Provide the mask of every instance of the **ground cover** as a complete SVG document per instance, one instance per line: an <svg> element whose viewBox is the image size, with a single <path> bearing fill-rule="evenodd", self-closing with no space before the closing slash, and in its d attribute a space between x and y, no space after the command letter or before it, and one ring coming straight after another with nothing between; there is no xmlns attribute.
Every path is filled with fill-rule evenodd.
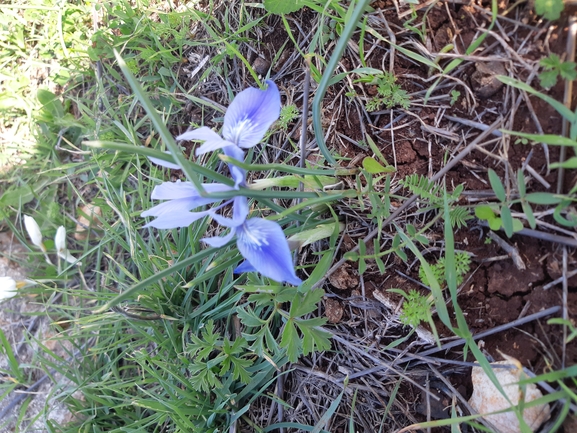
<svg viewBox="0 0 577 433"><path fill-rule="evenodd" d="M2 326L9 342L25 339L31 349L18 364L4 346L3 404L12 405L16 391L32 386L47 373L53 383L46 405L32 414L26 400L2 426L8 431L42 428L58 431L236 431L398 431L423 421L456 427L469 412L470 366L509 355L535 374L553 371L544 390L553 402L551 419L543 431L571 430L576 346L569 341L577 309L572 164L561 178L554 164L563 152L559 135L575 140L571 116L546 99L574 104L570 88L563 76L541 75L556 59L571 60L571 10L556 21L545 21L527 5L428 2L415 6L376 0L362 13L359 26L352 19L353 5L328 2L282 15L270 14L258 3L214 1L180 5L116 2L99 5L48 5L52 15L42 23L36 14L47 5L3 4L4 43L12 49L4 61L13 78L3 80L4 147L11 165L2 172L3 228L28 248L27 258L15 257L40 284L22 291L22 301L42 308L42 328ZM218 131L233 97L247 87L261 85L268 77L280 87L282 108L280 119L250 155L249 183L268 182L261 193L250 191L252 211L279 220L288 236L305 232L314 241L297 249L296 262L302 288L282 287L253 273L239 277L231 273L240 259L234 247L216 250L204 249L199 239L221 231L209 218L177 230L142 229L141 211L151 207L150 192L159 182L186 178L184 171L163 169L151 163L141 149L166 150L167 143L146 101L174 137L203 124ZM21 215L37 218L55 266L48 265L26 236ZM181 142L184 157L224 176L228 171L216 154L195 157L196 142ZM81 265L57 262L52 239L61 224L69 230L68 246ZM73 417L50 421L52 395L67 403ZM340 43L345 49L327 89L321 79ZM302 121L303 104L326 91L319 107ZM22 77L43 75L45 83L21 85ZM144 90L135 89L126 74L133 74ZM287 179L286 171L310 177ZM352 39L342 42L348 27L353 29ZM301 179L305 185L301 195L295 192Z"/></svg>

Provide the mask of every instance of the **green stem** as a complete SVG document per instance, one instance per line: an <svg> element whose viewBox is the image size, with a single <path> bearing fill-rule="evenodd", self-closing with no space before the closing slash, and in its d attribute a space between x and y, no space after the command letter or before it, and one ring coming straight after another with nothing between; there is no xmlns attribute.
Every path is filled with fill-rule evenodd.
<svg viewBox="0 0 577 433"><path fill-rule="evenodd" d="M336 161L329 151L324 140L324 136L321 119L321 104L328 87L333 74L343 54L345 49L355 30L362 14L371 1L369 0L360 0L357 4L344 28L341 36L326 67L312 103L312 109L313 125L317 144L327 162L332 165L336 165Z"/></svg>

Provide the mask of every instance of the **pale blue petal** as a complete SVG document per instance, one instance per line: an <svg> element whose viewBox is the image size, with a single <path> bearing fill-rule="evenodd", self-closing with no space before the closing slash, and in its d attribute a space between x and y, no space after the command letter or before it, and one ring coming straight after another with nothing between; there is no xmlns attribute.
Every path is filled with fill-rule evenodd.
<svg viewBox="0 0 577 433"><path fill-rule="evenodd" d="M268 87L265 91L254 88L248 88L239 93L232 102L225 113L223 131L223 137L227 140L242 148L249 148L254 146L260 142L269 128L279 117L281 105L280 98L280 94L276 85L272 81L267 80Z"/></svg>
<svg viewBox="0 0 577 433"><path fill-rule="evenodd" d="M216 214L213 215L213 217L219 224L224 226L233 228L243 224L248 216L248 202L246 197L242 196L237 196L232 200L233 204L233 218L229 218Z"/></svg>
<svg viewBox="0 0 577 433"><path fill-rule="evenodd" d="M237 273L252 272L257 272L257 270L252 266L248 260L244 260L238 267L234 269L233 273Z"/></svg>
<svg viewBox="0 0 577 433"><path fill-rule="evenodd" d="M151 198L157 200L168 200L186 198L195 197L199 196L197 189L191 182L183 182L179 180L175 182L164 182L156 186L151 194Z"/></svg>
<svg viewBox="0 0 577 433"><path fill-rule="evenodd" d="M235 230L233 229L232 229L229 234L226 235L222 237L216 236L217 237L204 238L200 240L212 247L217 248L219 248L225 245L229 242L231 241L235 234Z"/></svg>
<svg viewBox="0 0 577 433"><path fill-rule="evenodd" d="M302 280L296 276L288 243L281 227L275 222L259 218L252 218L247 220L244 224L236 229L237 239L237 244L239 251L246 260L260 273L264 276L278 282L288 282L295 285L301 284Z"/></svg>
<svg viewBox="0 0 577 433"><path fill-rule="evenodd" d="M184 140L191 141L195 140L206 141L214 141L222 138L215 132L209 128L205 126L186 132L176 137L176 140Z"/></svg>
<svg viewBox="0 0 577 433"><path fill-rule="evenodd" d="M157 200L169 200L185 198L197 198L203 203L195 206L192 208L219 201L220 199L201 198L195 186L190 182L182 182L179 180L175 182L165 182L155 187L151 195L151 198ZM216 192L222 192L234 190L235 188L230 186L218 183L212 183L208 184L202 184L203 188L209 193Z"/></svg>
<svg viewBox="0 0 577 433"><path fill-rule="evenodd" d="M227 146L231 146L234 144L222 139L216 132L205 126L194 130L186 132L175 138L178 140L186 140L205 141L200 147L196 149L195 154L198 156L208 152L213 151Z"/></svg>
<svg viewBox="0 0 577 433"><path fill-rule="evenodd" d="M197 220L211 214L211 210L200 212L190 212L190 209L195 207L195 200L190 198L184 198L167 201L156 206L141 213L142 217L152 216L157 218L143 227L154 227L160 229L169 229L188 226Z"/></svg>
<svg viewBox="0 0 577 433"><path fill-rule="evenodd" d="M200 155L220 149L228 147L234 147L234 144L228 141L219 138L219 140L209 141L204 142L201 146L197 148L195 152L196 156L200 156Z"/></svg>
<svg viewBox="0 0 577 433"><path fill-rule="evenodd" d="M243 169L232 164L228 164L231 175L235 182L235 187L238 187L240 185L244 186L246 182L246 171ZM228 146L223 148L224 154L242 162L244 161L244 151L240 148L236 146Z"/></svg>
<svg viewBox="0 0 577 433"><path fill-rule="evenodd" d="M167 168L176 170L181 169L180 165L179 165L175 163L168 162L164 160L157 158L148 156L147 158L152 162L157 165ZM168 150L163 153L170 154Z"/></svg>

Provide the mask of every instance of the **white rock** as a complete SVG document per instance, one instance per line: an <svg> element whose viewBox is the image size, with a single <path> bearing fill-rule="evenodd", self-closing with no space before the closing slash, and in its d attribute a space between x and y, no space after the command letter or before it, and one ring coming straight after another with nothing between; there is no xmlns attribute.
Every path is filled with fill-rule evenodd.
<svg viewBox="0 0 577 433"><path fill-rule="evenodd" d="M481 367L473 367L472 372L472 379L474 390L469 402L473 409L482 414L486 414L506 409L512 407L507 400L492 383ZM516 406L519 402L523 392L517 384L521 376L521 370L517 368L501 367L492 369L512 404ZM520 424L515 413L511 411L505 413L485 416L484 418L498 429L500 433L521 433ZM550 417L550 409L548 403L523 410L523 417L528 426L534 431ZM525 402L530 402L542 397L541 391L533 384L527 384ZM511 365L510 360L493 363L492 366L502 364Z"/></svg>

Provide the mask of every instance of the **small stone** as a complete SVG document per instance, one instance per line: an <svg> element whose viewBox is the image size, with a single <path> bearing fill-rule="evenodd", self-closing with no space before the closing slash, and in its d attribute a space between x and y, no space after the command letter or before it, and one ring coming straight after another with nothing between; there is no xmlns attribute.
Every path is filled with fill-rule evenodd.
<svg viewBox="0 0 577 433"><path fill-rule="evenodd" d="M339 323L342 318L344 311L344 309L338 300L329 298L325 299L325 315L330 323Z"/></svg>
<svg viewBox="0 0 577 433"><path fill-rule="evenodd" d="M267 60L261 57L257 57L253 63L252 67L258 75L265 76L267 73L271 65L271 63Z"/></svg>
<svg viewBox="0 0 577 433"><path fill-rule="evenodd" d="M342 290L351 289L357 287L359 283L359 278L355 270L347 263L345 263L332 274L329 277L329 282L336 288Z"/></svg>
<svg viewBox="0 0 577 433"><path fill-rule="evenodd" d="M479 62L475 63L476 70L471 77L471 84L476 94L482 99L486 99L492 96L505 85L495 77L498 75L506 75L506 71L502 63L503 62Z"/></svg>
<svg viewBox="0 0 577 433"><path fill-rule="evenodd" d="M472 367L472 381L474 390L469 402L472 408L482 415L506 409L511 407L507 400L497 389L481 367ZM511 368L497 367L492 370L513 406L518 405L523 392L517 383L521 377L521 368ZM516 415L513 411L503 413L483 416L485 419L496 427L500 433L521 433L520 425ZM532 431L537 430L541 424L550 418L550 409L548 403L524 409L523 418ZM527 384L525 390L525 404L538 399L543 396L535 384ZM500 361L491 365L513 364L511 361Z"/></svg>

